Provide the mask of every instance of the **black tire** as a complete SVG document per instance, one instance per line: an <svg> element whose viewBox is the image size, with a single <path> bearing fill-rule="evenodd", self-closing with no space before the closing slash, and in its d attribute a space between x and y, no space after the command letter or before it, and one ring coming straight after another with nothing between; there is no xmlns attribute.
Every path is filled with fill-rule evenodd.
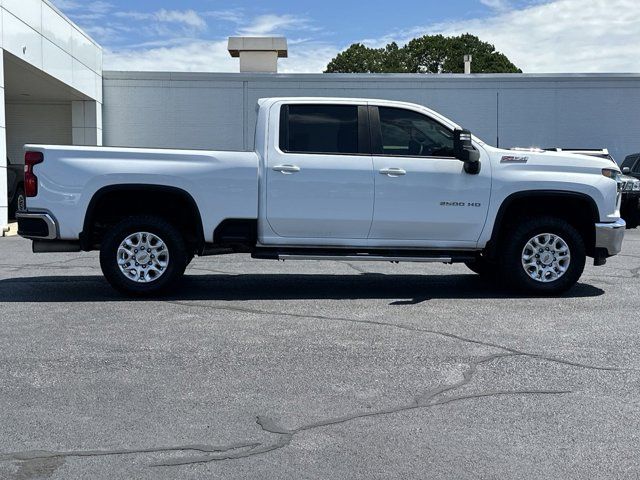
<svg viewBox="0 0 640 480"><path fill-rule="evenodd" d="M626 224L626 229L633 229L637 228L640 224L640 203L638 197L631 197L625 199L623 195L623 199L621 207L621 217L625 220Z"/></svg>
<svg viewBox="0 0 640 480"><path fill-rule="evenodd" d="M120 222L110 229L102 240L100 254L100 263L102 271L108 282L117 290L125 294L135 296L152 296L165 292L181 278L187 265L188 255L184 240L179 231L171 224L162 218L151 216L134 216ZM156 278L143 283L134 281L123 273L118 264L118 250L122 242L129 236L137 232L148 232L160 238L164 244L163 251L169 251L168 261Z"/></svg>
<svg viewBox="0 0 640 480"><path fill-rule="evenodd" d="M24 189L22 185L19 185L15 191L13 199L9 208L9 214L10 218L15 218L15 214L19 211L25 207L25 201L26 199Z"/></svg>
<svg viewBox="0 0 640 480"><path fill-rule="evenodd" d="M500 265L501 277L507 286L523 292L540 295L558 295L568 290L576 284L583 272L586 260L584 240L579 232L565 221L558 218L545 216L526 220L519 224L502 243L502 260ZM566 271L557 279L544 283L531 277L524 268L522 258L525 247L529 241L537 235L542 235L547 233L553 234L561 238L569 249L570 259Z"/></svg>

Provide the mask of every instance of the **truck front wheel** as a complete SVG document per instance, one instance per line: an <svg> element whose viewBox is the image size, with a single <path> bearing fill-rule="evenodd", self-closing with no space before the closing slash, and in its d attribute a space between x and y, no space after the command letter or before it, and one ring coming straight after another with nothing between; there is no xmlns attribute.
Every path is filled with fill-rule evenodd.
<svg viewBox="0 0 640 480"><path fill-rule="evenodd" d="M100 263L103 273L110 284L119 291L129 295L146 296L154 295L165 291L183 276L186 267L188 256L183 237L177 229L162 218L151 216L134 216L121 221L112 228L102 240L100 255Z"/></svg>
<svg viewBox="0 0 640 480"><path fill-rule="evenodd" d="M526 220L519 224L502 243L501 267L502 277L508 285L529 293L551 295L563 293L574 285L583 273L586 257L584 241L580 233L572 226L561 219L553 217L539 217Z"/></svg>

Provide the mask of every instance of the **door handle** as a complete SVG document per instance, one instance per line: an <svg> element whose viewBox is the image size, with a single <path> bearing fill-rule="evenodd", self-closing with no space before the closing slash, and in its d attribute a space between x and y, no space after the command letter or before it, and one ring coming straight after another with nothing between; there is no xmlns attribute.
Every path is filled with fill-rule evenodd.
<svg viewBox="0 0 640 480"><path fill-rule="evenodd" d="M296 173L300 171L300 167L299 167L295 165L291 165L287 164L288 165L278 165L271 168L275 171L280 172L284 174L291 174Z"/></svg>
<svg viewBox="0 0 640 480"><path fill-rule="evenodd" d="M407 171L401 168L384 168L379 171L380 174L386 175L390 177L396 177L406 175Z"/></svg>

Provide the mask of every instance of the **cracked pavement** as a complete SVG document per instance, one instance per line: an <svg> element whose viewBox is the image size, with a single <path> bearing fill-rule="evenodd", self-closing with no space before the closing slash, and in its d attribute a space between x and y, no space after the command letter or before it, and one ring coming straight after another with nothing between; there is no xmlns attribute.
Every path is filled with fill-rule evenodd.
<svg viewBox="0 0 640 480"><path fill-rule="evenodd" d="M628 231L623 253L601 268L588 266L580 284L560 299L514 296L484 282L461 265L255 261L244 255L195 259L181 288L163 300L130 300L115 294L101 277L96 253L32 255L28 241L13 237L0 240L0 478L224 479L379 478L638 478L640 467L636 453L640 446L640 369L638 315L640 308L640 231Z"/></svg>

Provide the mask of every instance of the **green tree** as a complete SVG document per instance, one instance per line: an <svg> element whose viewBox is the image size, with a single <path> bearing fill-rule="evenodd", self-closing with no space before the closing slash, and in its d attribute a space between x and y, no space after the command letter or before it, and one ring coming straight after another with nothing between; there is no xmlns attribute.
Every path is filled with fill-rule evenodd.
<svg viewBox="0 0 640 480"><path fill-rule="evenodd" d="M474 35L466 34L455 37L446 37L442 35L427 35L412 40L401 48L394 41L383 48L370 48L358 43L352 45L332 59L326 69L326 73L464 73L464 55L473 55L472 73L523 73L503 54L496 51L494 45L482 41Z"/></svg>

